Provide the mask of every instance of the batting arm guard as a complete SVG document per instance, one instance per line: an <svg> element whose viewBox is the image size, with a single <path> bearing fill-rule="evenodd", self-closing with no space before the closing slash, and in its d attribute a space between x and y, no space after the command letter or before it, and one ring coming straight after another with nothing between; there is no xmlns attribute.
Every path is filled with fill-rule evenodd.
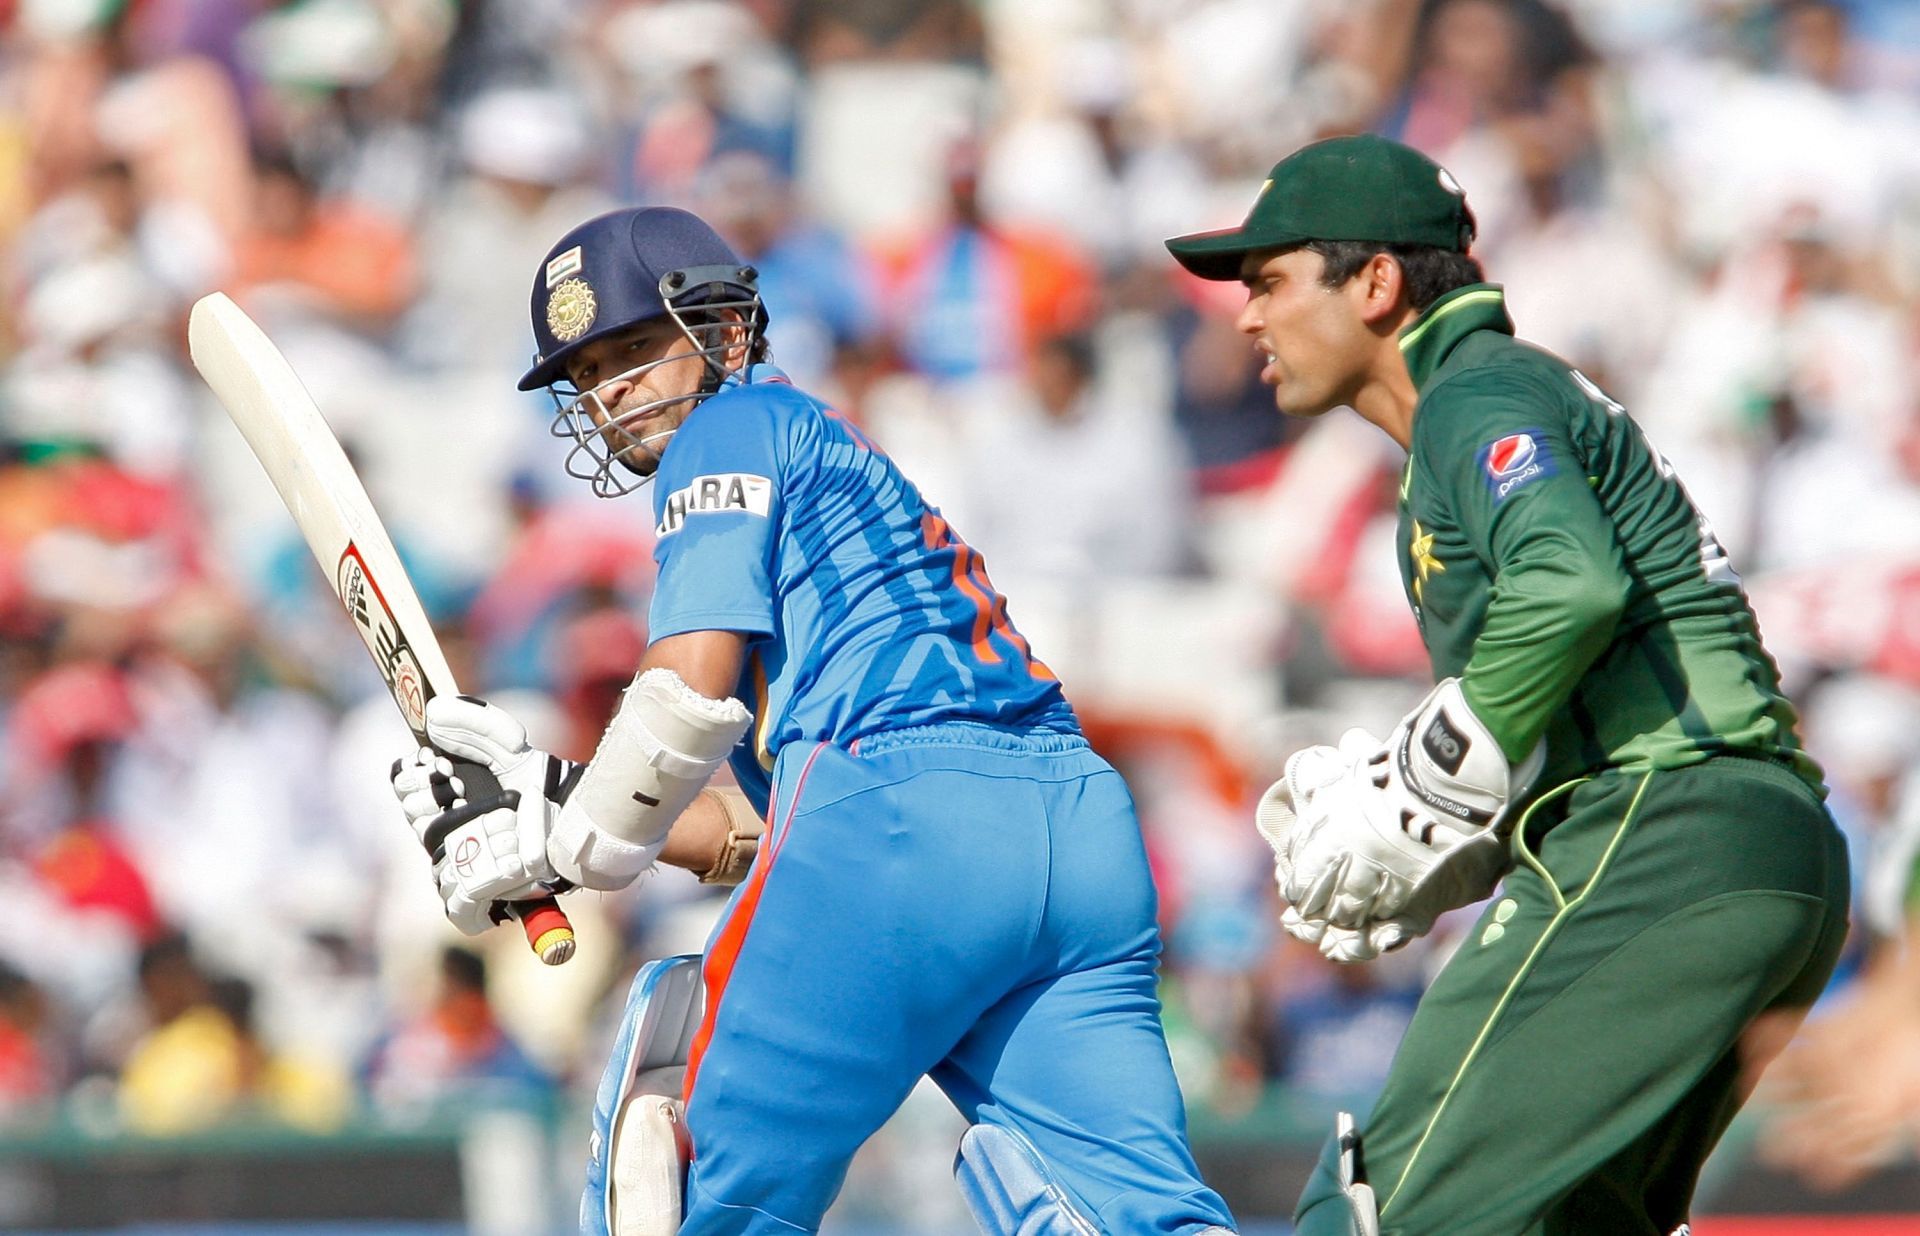
<svg viewBox="0 0 1920 1236"><path fill-rule="evenodd" d="M622 888L653 863L673 823L705 785L751 724L751 715L737 699L714 700L693 690L670 668L654 668L639 675L623 694L622 702L593 756L558 816L547 842L547 856L556 873L586 888L605 890Z"/></svg>

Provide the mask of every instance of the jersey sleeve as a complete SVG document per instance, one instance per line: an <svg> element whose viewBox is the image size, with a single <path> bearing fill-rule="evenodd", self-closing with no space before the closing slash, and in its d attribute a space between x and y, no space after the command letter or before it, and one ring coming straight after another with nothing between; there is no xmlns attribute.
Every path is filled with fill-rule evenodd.
<svg viewBox="0 0 1920 1236"><path fill-rule="evenodd" d="M786 476L784 431L788 422L775 402L753 386L709 398L671 439L655 481L657 579L649 613L649 639L702 630L723 630L768 636L775 630L774 563Z"/></svg>
<svg viewBox="0 0 1920 1236"><path fill-rule="evenodd" d="M1494 581L1484 621L1460 679L1468 702L1516 763L1529 754L1589 667L1611 641L1631 585L1613 524L1594 492L1582 454L1572 438L1567 399L1531 375L1474 373L1439 387L1415 418L1414 451Z"/></svg>

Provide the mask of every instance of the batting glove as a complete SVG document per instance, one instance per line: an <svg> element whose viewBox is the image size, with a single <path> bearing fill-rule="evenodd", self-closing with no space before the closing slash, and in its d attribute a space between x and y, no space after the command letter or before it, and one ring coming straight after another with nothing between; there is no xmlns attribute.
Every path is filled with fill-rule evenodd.
<svg viewBox="0 0 1920 1236"><path fill-rule="evenodd" d="M427 735L436 751L422 753L396 771L394 785L424 846L433 858L435 879L450 919L466 934L476 934L500 918L495 902L542 896L555 877L545 845L553 822L583 767L530 747L524 727L502 708L468 697L441 697L428 702ZM414 812L445 803L431 816ZM466 771L452 760L471 761Z"/></svg>
<svg viewBox="0 0 1920 1236"><path fill-rule="evenodd" d="M452 761L430 748L422 747L410 755L394 761L390 773L390 784L409 824L420 837L424 832L424 821L452 807L465 788L455 779Z"/></svg>

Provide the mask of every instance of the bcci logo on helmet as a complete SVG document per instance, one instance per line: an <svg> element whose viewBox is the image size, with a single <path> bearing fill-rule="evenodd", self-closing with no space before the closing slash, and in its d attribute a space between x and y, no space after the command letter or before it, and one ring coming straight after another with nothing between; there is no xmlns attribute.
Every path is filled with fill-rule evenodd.
<svg viewBox="0 0 1920 1236"><path fill-rule="evenodd" d="M1535 480L1554 474L1556 470L1549 454L1534 432L1525 431L1501 437L1481 449L1480 462L1491 492L1496 502L1503 500L1518 489Z"/></svg>
<svg viewBox="0 0 1920 1236"><path fill-rule="evenodd" d="M554 337L563 342L569 342L583 336L595 320L598 312L597 298L591 286L583 278L567 278L551 293L547 308L547 325Z"/></svg>

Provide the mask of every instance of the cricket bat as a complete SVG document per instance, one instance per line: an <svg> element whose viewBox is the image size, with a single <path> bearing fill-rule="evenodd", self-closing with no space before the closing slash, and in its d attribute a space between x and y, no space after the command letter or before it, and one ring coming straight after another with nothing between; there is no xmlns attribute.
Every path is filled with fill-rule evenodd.
<svg viewBox="0 0 1920 1236"><path fill-rule="evenodd" d="M425 707L433 696L459 692L409 577L357 474L317 406L277 347L228 296L215 292L196 301L189 318L190 358L241 432L271 480L360 635L418 744L427 746ZM576 943L570 922L552 897L509 904L543 963L556 966L572 958ZM460 761L455 768L471 799L499 792L498 784L485 767Z"/></svg>

